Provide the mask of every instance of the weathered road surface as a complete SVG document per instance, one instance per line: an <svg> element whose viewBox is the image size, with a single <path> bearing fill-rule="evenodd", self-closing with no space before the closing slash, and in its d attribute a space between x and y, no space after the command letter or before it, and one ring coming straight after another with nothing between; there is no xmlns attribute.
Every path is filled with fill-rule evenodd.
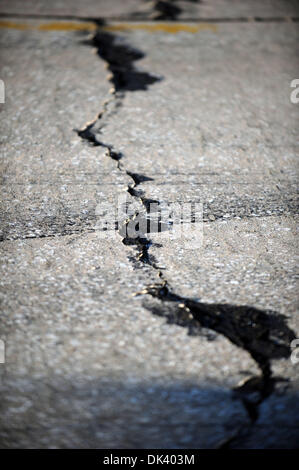
<svg viewBox="0 0 299 470"><path fill-rule="evenodd" d="M291 81L299 76L298 56L298 13L293 2L239 2L237 7L220 0L207 6L191 2L170 3L177 9L161 13L156 2L102 2L87 2L75 8L68 2L52 2L50 7L41 2L1 2L1 77L5 84L6 103L1 105L1 334L6 349L5 364L1 364L1 447L116 448L140 448L299 447L299 366L290 360L291 341L299 335L296 257L296 194L299 105L290 101ZM134 213L145 217L149 202L203 203L202 246L190 247L185 239L150 233L133 244L127 235L114 231L103 237L100 215L104 205L116 206L117 198L126 196ZM88 18L106 18L111 21L99 27ZM149 22L150 19L195 20L186 22ZM246 21L257 17L264 21Z"/></svg>

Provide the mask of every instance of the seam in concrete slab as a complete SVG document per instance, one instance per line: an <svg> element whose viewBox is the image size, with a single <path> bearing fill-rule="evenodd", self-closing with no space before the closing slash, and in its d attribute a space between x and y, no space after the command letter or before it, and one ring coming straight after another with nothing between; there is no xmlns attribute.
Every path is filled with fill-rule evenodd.
<svg viewBox="0 0 299 470"><path fill-rule="evenodd" d="M287 326L286 317L275 312L259 310L249 306L238 306L226 304L206 304L177 294L170 288L169 284L157 262L149 253L152 242L146 236L133 239L127 236L126 225L133 219L139 216L137 211L119 230L123 244L137 247L137 254L133 261L139 268L146 264L155 270L160 281L147 287L134 295L148 295L157 300L159 304L143 305L154 314L165 317L168 323L174 323L187 328L190 334L198 332L202 328L211 330L224 336L237 346L247 351L256 362L262 372L261 376L251 377L237 387L232 391L235 398L242 402L253 424L258 418L260 404L271 395L280 378L272 376L271 359L285 358L290 356L290 343L297 335ZM105 32L99 31L94 37L91 44L97 46L98 54L106 63L111 73L108 78L113 85L108 103L123 98L126 92L145 89L159 79L149 80L150 74L142 72L143 80L139 76L140 72L134 68L133 62L142 56L142 52L131 48L123 42L119 43L116 36ZM79 136L94 146L104 146L107 150L106 155L117 162L117 168L131 177L133 183L128 186L127 191L133 199L139 198L147 213L149 203L154 201L147 200L137 189L138 185L149 178L132 172L120 162L119 154L109 145L99 142L93 132L93 127L97 119L103 119L107 111L106 106L92 122L88 124L81 131L77 131ZM241 434L248 431L241 429L234 438L222 444L223 448L230 447Z"/></svg>

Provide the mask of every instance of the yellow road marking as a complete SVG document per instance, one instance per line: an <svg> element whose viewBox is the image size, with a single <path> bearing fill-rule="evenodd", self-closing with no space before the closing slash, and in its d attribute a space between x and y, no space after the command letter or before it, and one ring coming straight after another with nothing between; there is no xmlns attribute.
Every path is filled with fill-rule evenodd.
<svg viewBox="0 0 299 470"><path fill-rule="evenodd" d="M8 21L0 21L0 27L3 28L18 29L22 30L31 29L29 25L20 23L16 23Z"/></svg>
<svg viewBox="0 0 299 470"><path fill-rule="evenodd" d="M55 22L53 23L46 23L39 25L36 29L40 30L41 31L77 31L84 30L93 31L97 29L98 28L95 23L87 22Z"/></svg>
<svg viewBox="0 0 299 470"><path fill-rule="evenodd" d="M179 32L197 33L201 31L208 30L213 32L217 32L217 25L208 23L189 24L179 23L166 23L124 23L112 24L100 27L101 30L112 32L132 31L139 30L146 31L152 33L159 32L163 32L171 34L175 34ZM23 30L55 31L93 31L99 28L94 22L56 22L37 24L23 23L8 21L0 21L0 28L5 28Z"/></svg>
<svg viewBox="0 0 299 470"><path fill-rule="evenodd" d="M203 30L210 30L216 33L217 29L217 25L208 23L194 24L172 23L136 23L119 23L105 26L101 29L108 31L114 32L121 31L126 31L143 30L149 32L164 32L174 34L184 31L182 32L196 33Z"/></svg>

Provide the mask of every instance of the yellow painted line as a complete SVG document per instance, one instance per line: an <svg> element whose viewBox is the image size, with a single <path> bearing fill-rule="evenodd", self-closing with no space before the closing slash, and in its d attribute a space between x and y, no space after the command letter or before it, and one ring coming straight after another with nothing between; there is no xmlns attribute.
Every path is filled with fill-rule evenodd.
<svg viewBox="0 0 299 470"><path fill-rule="evenodd" d="M93 31L97 29L99 29L98 28L95 23L88 22L82 23L84 22L55 22L53 23L45 23L38 26L37 29L41 31L80 31L84 30Z"/></svg>
<svg viewBox="0 0 299 470"><path fill-rule="evenodd" d="M0 28L4 28L17 29L21 30L32 29L29 25L20 23L16 23L8 21L0 21Z"/></svg>
<svg viewBox="0 0 299 470"><path fill-rule="evenodd" d="M171 34L175 34L180 32L197 33L201 31L208 30L216 33L218 29L217 25L208 23L195 24L173 23L118 23L100 27L101 30L112 32L118 32L142 30L152 33L159 32L163 32ZM28 23L22 23L7 21L0 21L0 28L5 28L23 30L55 31L94 31L99 28L94 22L60 22L44 23L35 25Z"/></svg>
<svg viewBox="0 0 299 470"><path fill-rule="evenodd" d="M97 29L97 27L94 23L90 22L59 22L38 24L36 25L28 23L19 23L7 21L0 21L0 28L5 28L23 30L29 30L52 31L69 31L86 30L93 31Z"/></svg>
<svg viewBox="0 0 299 470"><path fill-rule="evenodd" d="M103 25L102 30L114 32L142 30L153 33L154 32L164 32L174 34L181 32L197 33L197 32L205 30L217 31L217 25L213 24L206 23L196 24L170 23L158 23L150 24L142 23L138 24L132 23L120 23L104 26Z"/></svg>

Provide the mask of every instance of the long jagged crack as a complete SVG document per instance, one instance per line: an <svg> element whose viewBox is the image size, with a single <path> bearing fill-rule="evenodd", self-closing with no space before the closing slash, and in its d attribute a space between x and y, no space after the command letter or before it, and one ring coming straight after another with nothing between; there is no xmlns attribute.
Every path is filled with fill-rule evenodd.
<svg viewBox="0 0 299 470"><path fill-rule="evenodd" d="M271 363L273 359L287 358L290 354L290 343L295 337L294 333L287 325L285 316L272 311L264 311L248 306L238 306L226 304L208 304L176 294L170 286L157 262L149 253L152 242L148 237L148 233L142 234L136 237L131 237L127 232L128 225L141 217L141 213L137 211L119 227L119 232L125 245L137 248L137 254L133 260L140 267L147 265L155 271L160 281L155 284L147 286L140 292L133 295L147 295L158 300L158 305L144 305L154 314L165 317L169 323L174 323L187 328L190 334L199 334L204 330L222 335L235 345L248 352L258 365L261 371L261 375L257 377L252 377L233 390L234 396L242 401L253 424L258 417L260 404L273 392L276 382L281 379L272 376ZM144 218L149 212L150 204L160 202L146 198L143 192L138 187L142 182L152 180L152 178L132 172L123 165L120 161L123 155L115 150L113 146L98 141L93 131L96 121L102 120L108 112L108 104L113 106L121 101L124 96L125 92L133 92L137 90L146 90L148 86L162 79L146 72L141 72L135 68L134 62L145 56L142 52L132 48L123 42L122 38L99 30L93 38L90 44L97 47L98 56L105 61L110 72L108 78L112 85L111 96L95 120L86 125L84 129L77 131L79 136L93 146L101 146L106 148L106 155L117 162L117 168L132 179L132 183L128 185L127 191L130 196L140 202L145 212ZM230 447L231 440L222 446Z"/></svg>
<svg viewBox="0 0 299 470"><path fill-rule="evenodd" d="M157 21L166 20L173 21L177 20L180 15L183 11L181 7L177 5L177 0L145 0L145 5L143 10L147 11L149 19ZM141 11L135 13L135 16L143 17L145 12ZM202 0L184 0L187 2L194 3L198 3Z"/></svg>
<svg viewBox="0 0 299 470"><path fill-rule="evenodd" d="M126 91L146 90L148 86L162 79L162 78L135 68L134 62L144 57L143 52L123 42L121 38L113 34L99 30L87 44L91 45L95 47L100 58L106 62L109 72L108 79L112 86L110 90L110 97L103 103L103 108L96 118L89 123L82 129L76 131L79 136L93 146L106 148L106 155L116 161L118 169L129 176L132 180L132 184L129 184L127 190L131 197L138 198L148 213L151 203L157 203L159 202L145 198L143 194L136 189L141 182L152 180L151 178L131 172L119 163L123 156L121 152L115 151L113 146L98 140L93 130L95 123L104 119L109 111L109 105L115 108L119 107ZM150 243L146 236L131 237L127 235L122 240L125 245L136 246L138 250L137 260L148 263L150 258L148 251ZM126 220L123 227L119 230L120 234L126 232L127 224L140 214L137 213Z"/></svg>
<svg viewBox="0 0 299 470"><path fill-rule="evenodd" d="M275 383L279 378L272 377L271 360L290 357L290 343L296 336L292 330L287 326L286 317L273 311L264 311L248 306L237 306L226 304L207 304L185 297L180 296L173 292L165 279L158 284L147 287L142 293L157 298L163 302L163 307L149 306L154 314L165 317L169 323L174 323L188 328L191 334L197 334L201 328L206 328L221 334L237 346L247 351L258 365L262 373L261 377L252 377L234 390L235 396L241 398L250 417L254 422L258 417L258 406L273 392Z"/></svg>

